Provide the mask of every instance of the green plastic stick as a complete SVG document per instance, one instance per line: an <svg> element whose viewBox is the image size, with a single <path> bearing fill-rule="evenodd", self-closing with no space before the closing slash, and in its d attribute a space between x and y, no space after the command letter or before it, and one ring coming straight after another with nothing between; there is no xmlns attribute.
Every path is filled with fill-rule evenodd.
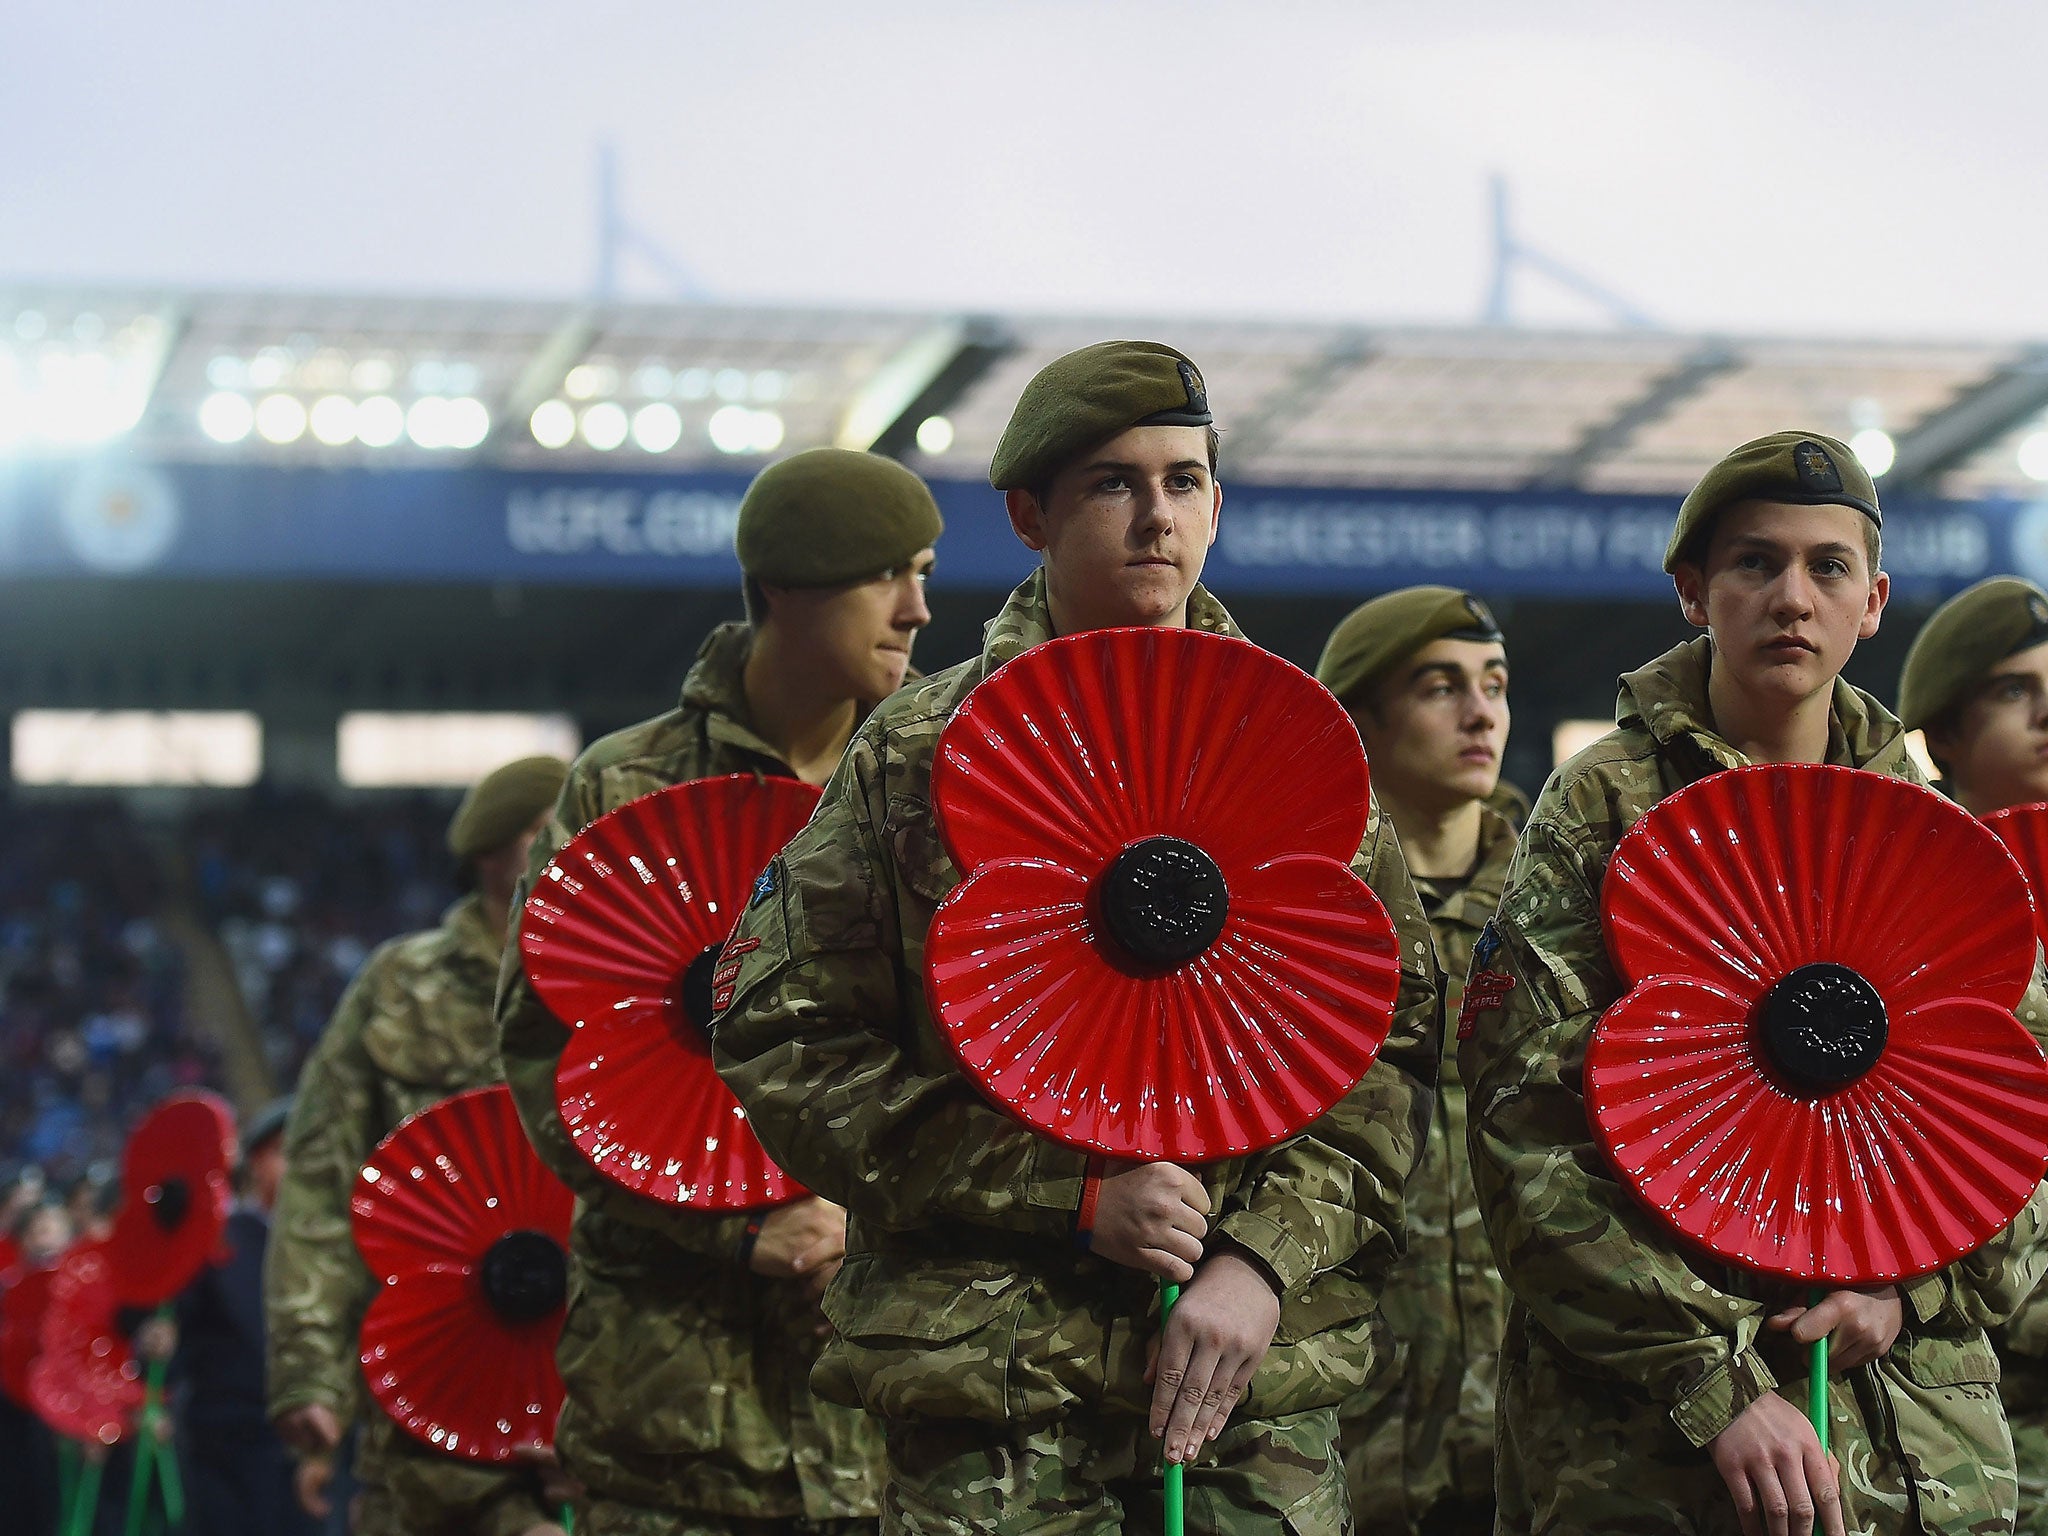
<svg viewBox="0 0 2048 1536"><path fill-rule="evenodd" d="M1169 1461L1164 1470L1163 1488L1164 1498L1164 1515L1163 1536L1184 1536L1185 1523L1184 1500L1184 1464ZM1179 1295L1179 1285L1161 1281L1160 1323L1163 1330Z"/></svg>
<svg viewBox="0 0 2048 1536"><path fill-rule="evenodd" d="M82 1454L82 1470L74 1491L74 1499L68 1514L65 1528L66 1536L90 1536L95 1523L103 1466L103 1461L88 1454Z"/></svg>
<svg viewBox="0 0 2048 1536"><path fill-rule="evenodd" d="M126 1536L140 1536L147 1511L148 1491L153 1480L160 1487L164 1511L169 1528L176 1529L183 1524L184 1506L182 1486L172 1447L158 1432L164 1413L163 1401L168 1359L162 1356L151 1361L147 1372L144 1402L138 1425L125 1529ZM168 1324L173 1318L173 1307L167 1303L158 1309L157 1319Z"/></svg>
<svg viewBox="0 0 2048 1536"><path fill-rule="evenodd" d="M1823 1456L1829 1455L1830 1445L1829 1422L1829 1338L1824 1334L1810 1346L1809 1417L1816 1431ZM1816 1287L1809 1293L1809 1306L1818 1305L1824 1298L1824 1292Z"/></svg>

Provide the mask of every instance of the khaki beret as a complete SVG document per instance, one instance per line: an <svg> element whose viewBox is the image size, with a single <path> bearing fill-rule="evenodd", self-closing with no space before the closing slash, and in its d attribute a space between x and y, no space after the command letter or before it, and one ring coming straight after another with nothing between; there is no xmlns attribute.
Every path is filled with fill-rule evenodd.
<svg viewBox="0 0 2048 1536"><path fill-rule="evenodd" d="M1504 639L1490 610L1476 595L1443 586L1417 586L1385 594L1356 608L1333 631L1316 666L1315 675L1339 700L1348 704L1364 704L1373 689L1406 660L1436 640L1454 638L1493 643Z"/></svg>
<svg viewBox="0 0 2048 1536"><path fill-rule="evenodd" d="M936 502L922 478L892 459L861 451L824 447L805 451L766 467L753 481L741 501L735 546L743 572L760 582L777 587L820 588L864 581L901 567L938 540L944 526Z"/></svg>
<svg viewBox="0 0 2048 1536"><path fill-rule="evenodd" d="M509 845L556 803L570 766L555 756L537 755L513 761L491 772L468 790L448 826L447 847L459 862L490 853Z"/></svg>
<svg viewBox="0 0 2048 1536"><path fill-rule="evenodd" d="M1695 557L1695 544L1703 542L1715 514L1734 503L1755 500L1802 505L1838 504L1855 508L1881 528L1882 516L1873 479L1850 448L1834 438L1813 432L1787 431L1756 439L1733 450L1705 474L1682 504L1664 559L1665 572L1673 572L1684 559Z"/></svg>
<svg viewBox="0 0 2048 1536"><path fill-rule="evenodd" d="M1027 383L993 455L989 483L998 490L1038 490L1078 456L1138 425L1209 426L1213 421L1202 376L1191 360L1173 348L1149 341L1108 341L1065 354L1042 369Z"/></svg>
<svg viewBox="0 0 2048 1536"><path fill-rule="evenodd" d="M2048 595L2030 582L2010 577L1997 577L1978 583L1942 604L1923 626L1910 647L1902 673L1898 698L1898 713L1907 729L1921 729L1936 721L1963 698L1993 665L2020 651L2048 641Z"/></svg>

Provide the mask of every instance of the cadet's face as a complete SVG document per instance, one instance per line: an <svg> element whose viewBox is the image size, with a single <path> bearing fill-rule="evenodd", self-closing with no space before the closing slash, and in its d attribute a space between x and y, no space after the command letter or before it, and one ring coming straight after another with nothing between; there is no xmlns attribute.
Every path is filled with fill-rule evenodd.
<svg viewBox="0 0 2048 1536"><path fill-rule="evenodd" d="M1973 814L1984 815L2006 807L2048 800L2048 642L2022 651L1996 665L1964 702L1951 730L1929 732L1931 750L1949 769L1960 800Z"/></svg>
<svg viewBox="0 0 2048 1536"><path fill-rule="evenodd" d="M1007 493L1012 526L1026 546L1043 554L1054 624L1062 634L1104 627L1185 623L1186 604L1216 535L1223 493L1209 470L1206 432L1200 427L1152 426L1132 428L1058 474L1041 501L1028 491Z"/></svg>
<svg viewBox="0 0 2048 1536"><path fill-rule="evenodd" d="M931 621L924 588L935 563L934 551L928 546L902 568L865 581L826 589L775 589L771 598L772 621L785 632L796 653L814 659L822 682L837 695L872 705L902 686L917 633Z"/></svg>
<svg viewBox="0 0 2048 1536"><path fill-rule="evenodd" d="M55 1259L71 1243L72 1223L63 1209L55 1207L46 1207L37 1211L24 1226L20 1244L24 1253L32 1262L43 1264Z"/></svg>
<svg viewBox="0 0 2048 1536"><path fill-rule="evenodd" d="M1889 589L1888 575L1870 572L1863 513L1840 505L1809 506L1758 501L1735 504L1718 515L1703 567L1683 564L1674 577L1687 619L1712 633L1716 666L1730 667L1733 681L1747 693L1796 703L1833 684L1858 640L1875 635Z"/></svg>
<svg viewBox="0 0 2048 1536"><path fill-rule="evenodd" d="M1447 808L1491 796L1498 784L1510 721L1507 664L1502 644L1446 639L1429 644L1379 690L1375 707L1355 714L1370 762L1374 786L1383 797L1420 808Z"/></svg>

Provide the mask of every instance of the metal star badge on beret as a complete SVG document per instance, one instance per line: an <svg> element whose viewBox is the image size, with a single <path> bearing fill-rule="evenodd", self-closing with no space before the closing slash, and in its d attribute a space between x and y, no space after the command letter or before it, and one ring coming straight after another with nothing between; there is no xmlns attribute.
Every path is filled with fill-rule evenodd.
<svg viewBox="0 0 2048 1536"><path fill-rule="evenodd" d="M941 903L926 941L926 992L939 1028L971 1080L1002 1107L1050 1138L1112 1156L1197 1163L1248 1153L1294 1135L1333 1106L1364 1077L1387 1033L1400 980L1395 927L1374 892L1349 868L1368 820L1368 770L1355 728L1331 695L1306 674L1243 640L1183 629L1122 629L1049 640L1005 665L974 690L942 734L932 777L933 806L944 847L968 878Z"/></svg>
<svg viewBox="0 0 2048 1536"><path fill-rule="evenodd" d="M1604 882L1601 905L1609 950L1632 989L1602 1016L1588 1051L1583 1082L1595 1130L1630 1188L1683 1237L1724 1258L1774 1276L1840 1286L1872 1285L1928 1273L1976 1249L2014 1219L2048 1168L2048 1063L2014 1013L2033 974L2035 917L2023 877L1992 832L1938 794L1895 778L1839 767L1775 764L1722 771L1664 799L1620 839Z"/></svg>
<svg viewBox="0 0 2048 1536"><path fill-rule="evenodd" d="M674 786L618 808L577 834L544 870L525 906L520 941L527 977L550 1011L575 1030L557 1072L558 1108L576 1146L613 1183L654 1200L701 1210L738 1210L784 1203L805 1194L766 1154L738 1102L711 1065L708 1027L736 972L738 957L720 953L758 881L771 895L775 884L762 871L808 819L820 796L816 788L791 779L733 775Z"/></svg>
<svg viewBox="0 0 2048 1536"><path fill-rule="evenodd" d="M225 1101L213 1093L194 1091L170 1096L138 1124L124 1149L121 1202L106 1249L125 1305L156 1306L176 1297L219 1252L233 1200L232 1177L238 1154L234 1114Z"/></svg>
<svg viewBox="0 0 2048 1536"><path fill-rule="evenodd" d="M360 1360L371 1394L388 1415L411 1435L447 1454L476 1462L504 1462L522 1447L551 1443L564 1393L554 1356L564 1314L572 1195L538 1159L519 1121L508 1090L501 1085L461 1093L405 1120L378 1146L358 1178L351 1203L355 1241L365 1264L381 1282L363 1320Z"/></svg>

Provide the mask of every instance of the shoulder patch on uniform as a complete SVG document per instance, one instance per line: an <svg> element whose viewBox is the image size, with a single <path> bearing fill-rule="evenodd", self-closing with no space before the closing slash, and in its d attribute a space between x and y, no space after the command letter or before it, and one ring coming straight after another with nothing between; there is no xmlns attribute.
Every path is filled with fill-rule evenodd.
<svg viewBox="0 0 2048 1536"><path fill-rule="evenodd" d="M1502 972L1487 970L1474 972L1467 981L1460 1007L1456 1036L1460 1040L1471 1037L1480 1014L1500 1007L1516 984L1515 977Z"/></svg>
<svg viewBox="0 0 2048 1536"><path fill-rule="evenodd" d="M1472 959L1472 969L1481 971L1489 969L1503 942L1496 922L1490 919L1484 926L1475 944Z"/></svg>
<svg viewBox="0 0 2048 1536"><path fill-rule="evenodd" d="M770 864L755 881L749 901L749 908L758 907L777 893L781 884L781 861L779 857Z"/></svg>

